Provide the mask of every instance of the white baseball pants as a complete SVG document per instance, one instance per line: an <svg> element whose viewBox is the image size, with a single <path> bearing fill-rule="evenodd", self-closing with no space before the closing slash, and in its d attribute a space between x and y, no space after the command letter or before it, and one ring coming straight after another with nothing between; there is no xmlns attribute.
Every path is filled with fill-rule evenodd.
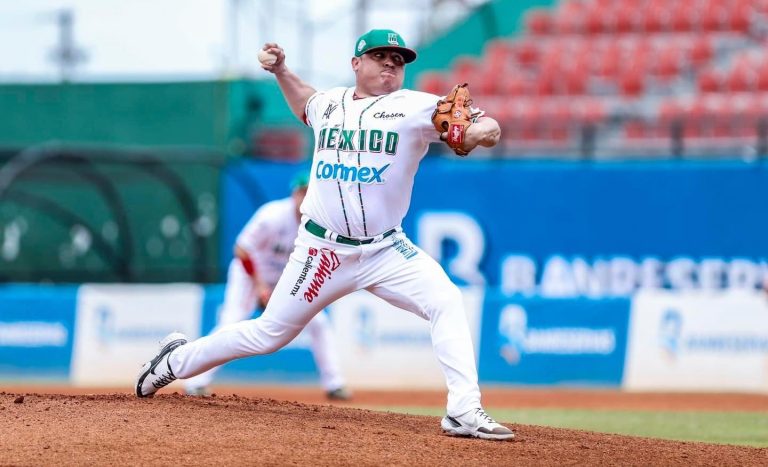
<svg viewBox="0 0 768 467"><path fill-rule="evenodd" d="M320 238L306 231L303 219L295 248L263 315L257 319L237 322L179 348L170 354L169 363L177 378L188 378L234 359L275 352L295 338L317 313L339 298L360 289L364 289L398 307L411 312L429 321L433 348L446 380L448 390L447 411L450 416L458 416L481 405L473 346L460 291L449 279L438 263L413 244L400 232L367 245L351 246Z"/></svg>
<svg viewBox="0 0 768 467"><path fill-rule="evenodd" d="M208 334L213 334L228 326L250 318L257 306L258 299L256 288L251 277L247 273L239 260L235 258L230 262L228 273L223 305L218 317L216 327ZM342 374L340 364L333 341L331 324L326 313L320 312L311 319L307 325L304 332L309 333L311 351L320 376L320 383L326 391L331 391L345 386L345 381ZM219 367L217 366L184 381L185 388L189 391L210 385Z"/></svg>

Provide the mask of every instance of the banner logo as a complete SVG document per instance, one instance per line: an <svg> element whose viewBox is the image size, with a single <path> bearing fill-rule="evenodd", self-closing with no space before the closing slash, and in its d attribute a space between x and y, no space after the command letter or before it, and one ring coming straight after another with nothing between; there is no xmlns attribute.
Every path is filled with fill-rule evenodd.
<svg viewBox="0 0 768 467"><path fill-rule="evenodd" d="M529 326L527 312L521 305L511 304L505 307L500 314L498 327L500 343L500 355L511 365L517 365L525 354L572 355L607 355L613 353L616 349L616 333L614 329L608 328L564 327L543 327L539 328Z"/></svg>

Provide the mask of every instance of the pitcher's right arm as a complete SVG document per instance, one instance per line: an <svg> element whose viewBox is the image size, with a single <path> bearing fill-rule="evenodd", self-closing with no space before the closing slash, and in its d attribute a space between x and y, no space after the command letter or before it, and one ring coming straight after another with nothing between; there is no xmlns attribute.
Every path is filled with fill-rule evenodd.
<svg viewBox="0 0 768 467"><path fill-rule="evenodd" d="M274 74L285 99L294 115L301 121L305 122L305 107L309 98L317 91L314 88L305 82L297 75L288 69L285 63L285 52L277 43L266 43L263 47L264 50L276 56L278 60L272 65L261 64L262 68Z"/></svg>

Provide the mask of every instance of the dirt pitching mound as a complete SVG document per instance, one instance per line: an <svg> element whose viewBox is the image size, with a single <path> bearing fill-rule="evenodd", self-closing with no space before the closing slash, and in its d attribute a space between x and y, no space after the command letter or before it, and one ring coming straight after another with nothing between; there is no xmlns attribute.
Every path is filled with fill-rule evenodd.
<svg viewBox="0 0 768 467"><path fill-rule="evenodd" d="M679 442L521 425L509 425L519 434L514 441L500 442L448 437L440 432L438 417L413 416L328 405L315 405L233 395L194 399L174 393L141 400L127 394L72 395L4 393L0 394L0 465L180 465L538 465L764 465L768 457L768 449Z"/></svg>

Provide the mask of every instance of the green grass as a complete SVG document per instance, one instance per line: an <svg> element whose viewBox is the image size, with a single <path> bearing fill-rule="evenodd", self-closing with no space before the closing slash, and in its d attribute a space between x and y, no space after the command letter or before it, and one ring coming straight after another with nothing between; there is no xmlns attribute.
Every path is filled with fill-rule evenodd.
<svg viewBox="0 0 768 467"><path fill-rule="evenodd" d="M761 447L768 447L768 412L716 412L710 411L686 412L667 412L607 410L559 409L502 409L487 407L488 412L497 420L504 422L577 429L600 432L676 440ZM378 407L374 409L408 414L440 416L444 415L444 408Z"/></svg>

